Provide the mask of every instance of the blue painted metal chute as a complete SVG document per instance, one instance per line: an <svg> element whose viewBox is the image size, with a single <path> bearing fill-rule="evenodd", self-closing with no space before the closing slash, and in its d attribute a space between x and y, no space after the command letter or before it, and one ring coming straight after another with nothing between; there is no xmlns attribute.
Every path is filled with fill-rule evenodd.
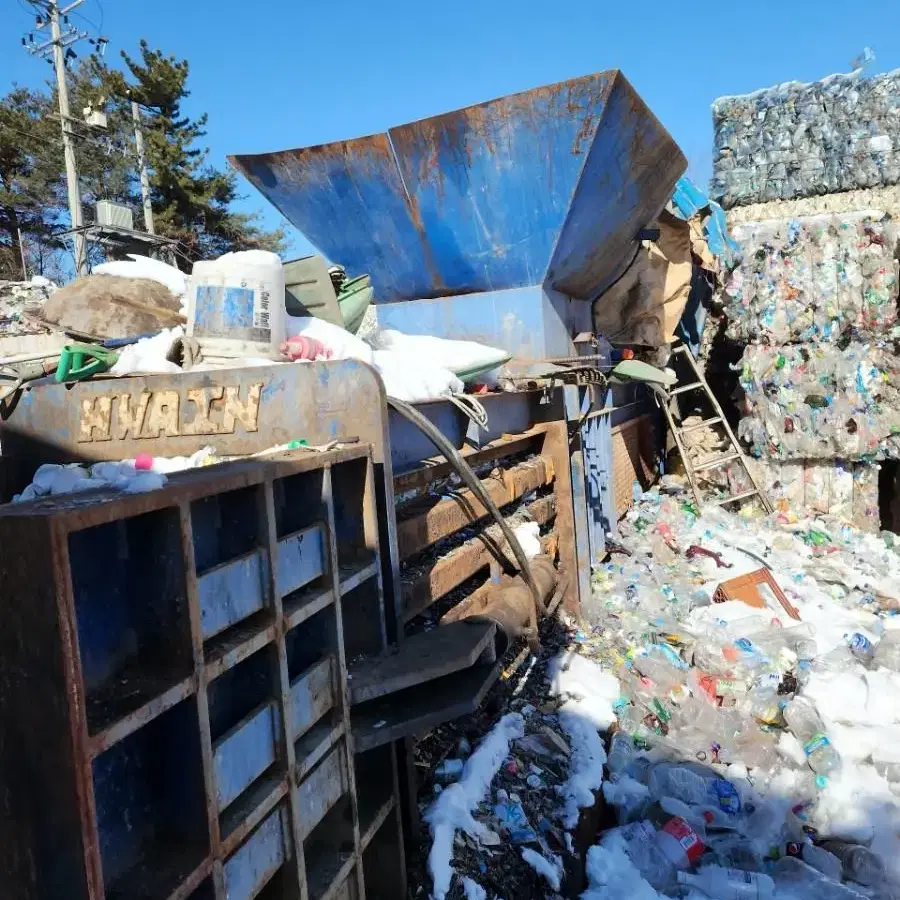
<svg viewBox="0 0 900 900"><path fill-rule="evenodd" d="M686 161L677 146L619 71L607 71L545 86L390 129L385 133L324 145L277 152L232 156L231 160L265 196L327 256L354 271L370 272L378 302L414 300L545 285L572 298L589 299L614 278L621 260L634 248L638 231L653 220L668 200Z"/></svg>

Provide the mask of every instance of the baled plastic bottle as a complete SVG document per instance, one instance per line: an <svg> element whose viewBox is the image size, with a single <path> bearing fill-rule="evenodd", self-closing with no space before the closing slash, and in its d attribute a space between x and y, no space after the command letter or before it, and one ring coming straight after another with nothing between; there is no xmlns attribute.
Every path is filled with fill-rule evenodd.
<svg viewBox="0 0 900 900"><path fill-rule="evenodd" d="M798 697L785 707L784 716L790 730L802 745L809 765L817 774L827 775L839 769L841 764L840 756L831 744L825 732L824 726L815 708L806 698Z"/></svg>
<svg viewBox="0 0 900 900"><path fill-rule="evenodd" d="M878 644L875 651L874 658L875 665L880 666L896 671L900 671L900 630L893 630L887 632Z"/></svg>
<svg viewBox="0 0 900 900"><path fill-rule="evenodd" d="M766 874L725 868L718 866L703 866L696 875L679 871L676 876L679 884L696 888L716 900L771 900L774 896L774 880Z"/></svg>

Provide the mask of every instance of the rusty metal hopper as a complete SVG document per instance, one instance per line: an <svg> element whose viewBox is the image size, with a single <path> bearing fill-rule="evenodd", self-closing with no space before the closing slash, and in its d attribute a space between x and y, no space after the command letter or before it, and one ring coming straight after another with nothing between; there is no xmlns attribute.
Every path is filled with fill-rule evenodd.
<svg viewBox="0 0 900 900"><path fill-rule="evenodd" d="M589 299L616 275L634 245L636 233L658 215L686 166L684 155L619 71L607 71L512 95L391 129L386 133L313 147L230 157L233 164L324 254L355 272L370 272L379 302L437 297L545 284L575 298Z"/></svg>

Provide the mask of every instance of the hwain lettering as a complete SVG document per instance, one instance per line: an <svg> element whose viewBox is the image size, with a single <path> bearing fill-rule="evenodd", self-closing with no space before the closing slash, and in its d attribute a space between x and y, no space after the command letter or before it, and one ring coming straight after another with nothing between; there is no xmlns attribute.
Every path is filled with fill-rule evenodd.
<svg viewBox="0 0 900 900"><path fill-rule="evenodd" d="M248 385L246 399L242 399L240 386L220 386L188 389L183 397L175 390L144 391L139 394L125 393L87 398L81 401L80 424L77 442L90 442L184 436L233 434L238 424L247 432L258 432L259 407L263 383Z"/></svg>

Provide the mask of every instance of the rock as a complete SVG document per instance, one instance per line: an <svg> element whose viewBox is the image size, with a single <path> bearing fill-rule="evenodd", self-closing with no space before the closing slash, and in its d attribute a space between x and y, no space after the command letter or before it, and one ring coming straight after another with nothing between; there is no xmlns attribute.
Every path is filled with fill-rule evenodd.
<svg viewBox="0 0 900 900"><path fill-rule="evenodd" d="M148 279L136 279L99 275L80 278L68 285L55 291L43 306L42 318L46 322L77 334L100 339L129 337L156 332L186 321L180 313L180 300L174 297L166 287Z"/></svg>

